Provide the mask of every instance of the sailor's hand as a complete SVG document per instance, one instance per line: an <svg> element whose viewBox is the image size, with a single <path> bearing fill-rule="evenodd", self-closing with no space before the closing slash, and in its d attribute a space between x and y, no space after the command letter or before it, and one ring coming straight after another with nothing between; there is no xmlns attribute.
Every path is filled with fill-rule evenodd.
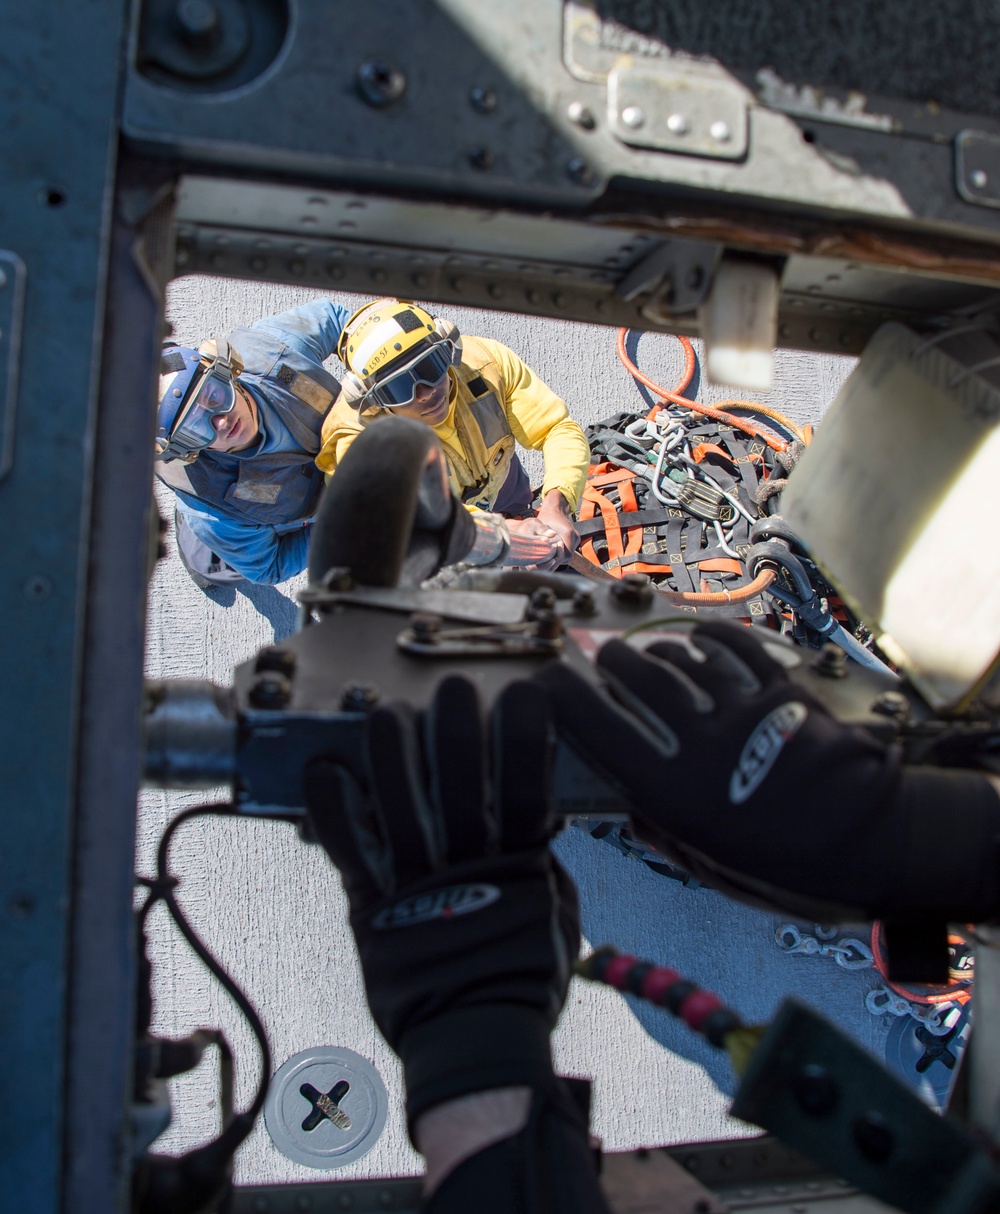
<svg viewBox="0 0 1000 1214"><path fill-rule="evenodd" d="M422 721L404 704L375 711L368 722L367 791L343 767L321 760L306 771L306 800L316 834L343 875L371 1012L382 1033L404 1063L410 1120L431 1107L471 1092L521 1085L537 1088L552 1080L548 1038L563 1003L580 940L576 890L547 847L552 832L548 780L552 746L547 696L531 683L512 683L501 695L486 729L472 683L455 675L444 680Z"/></svg>
<svg viewBox="0 0 1000 1214"><path fill-rule="evenodd" d="M644 655L618 640L605 645L597 659L608 689L602 693L562 664L552 664L537 676L552 694L558 730L587 763L613 781L633 805L636 833L709 883L746 900L778 906L824 922L938 911L967 922L996 912L1000 803L988 781L976 772L901 767L896 755L860 728L842 724L771 659L748 627L708 622L692 629L688 642L657 642Z"/></svg>
<svg viewBox="0 0 1000 1214"><path fill-rule="evenodd" d="M545 522L538 518L506 519L505 523L509 534L510 548L504 560L505 565L516 567L550 570L565 564L571 554L566 548L558 534Z"/></svg>
<svg viewBox="0 0 1000 1214"><path fill-rule="evenodd" d="M579 546L579 534L567 501L560 490L554 488L546 494L537 513L537 519L548 527L559 537L566 554L561 563L566 563Z"/></svg>

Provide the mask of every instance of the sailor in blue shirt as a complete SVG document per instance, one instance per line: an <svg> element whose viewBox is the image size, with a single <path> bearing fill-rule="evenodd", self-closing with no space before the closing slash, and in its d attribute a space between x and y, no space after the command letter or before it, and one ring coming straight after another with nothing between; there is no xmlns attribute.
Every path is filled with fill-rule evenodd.
<svg viewBox="0 0 1000 1214"><path fill-rule="evenodd" d="M312 520L325 478L315 464L323 421L341 386L321 363L334 352L349 311L322 299L234 331L228 338L207 340L197 349L167 344L162 354L157 433L157 476L175 491L178 552L186 568L201 588L241 581L277 584L306 568Z"/></svg>

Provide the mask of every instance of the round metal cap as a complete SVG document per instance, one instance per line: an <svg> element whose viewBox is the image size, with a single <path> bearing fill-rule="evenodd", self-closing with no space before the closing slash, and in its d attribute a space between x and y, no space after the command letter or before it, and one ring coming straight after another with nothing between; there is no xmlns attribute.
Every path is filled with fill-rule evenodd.
<svg viewBox="0 0 1000 1214"><path fill-rule="evenodd" d="M264 1110L265 1126L276 1148L290 1160L317 1169L336 1169L358 1160L375 1145L385 1126L388 1102L385 1085L372 1063L346 1047L318 1047L295 1054L282 1065L272 1079Z"/></svg>

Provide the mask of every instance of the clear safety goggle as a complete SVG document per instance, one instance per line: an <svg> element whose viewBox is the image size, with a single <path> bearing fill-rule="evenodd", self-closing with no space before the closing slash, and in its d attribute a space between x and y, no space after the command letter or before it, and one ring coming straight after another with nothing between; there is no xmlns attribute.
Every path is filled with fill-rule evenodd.
<svg viewBox="0 0 1000 1214"><path fill-rule="evenodd" d="M372 386L366 394L366 401L383 408L394 408L410 404L414 401L418 384L433 387L440 383L452 364L453 346L451 341L443 340L436 343L408 363L395 370Z"/></svg>
<svg viewBox="0 0 1000 1214"><path fill-rule="evenodd" d="M213 419L232 410L236 402L236 390L230 366L227 361L215 359L193 381L189 397L170 432L170 447L190 453L199 451L211 445L217 436Z"/></svg>

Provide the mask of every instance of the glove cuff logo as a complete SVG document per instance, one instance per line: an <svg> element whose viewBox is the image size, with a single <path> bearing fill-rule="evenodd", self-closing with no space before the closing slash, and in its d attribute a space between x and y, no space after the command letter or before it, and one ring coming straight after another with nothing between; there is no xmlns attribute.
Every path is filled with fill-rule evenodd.
<svg viewBox="0 0 1000 1214"><path fill-rule="evenodd" d="M767 714L754 729L744 746L730 780L729 793L730 802L736 806L748 800L759 787L770 771L785 745L795 734L807 718L807 709L802 703L791 701L780 705Z"/></svg>
<svg viewBox="0 0 1000 1214"><path fill-rule="evenodd" d="M502 891L496 886L479 883L458 885L405 898L379 912L372 921L372 926L377 930L389 930L412 926L437 919L449 920L454 917L478 911L499 900Z"/></svg>

